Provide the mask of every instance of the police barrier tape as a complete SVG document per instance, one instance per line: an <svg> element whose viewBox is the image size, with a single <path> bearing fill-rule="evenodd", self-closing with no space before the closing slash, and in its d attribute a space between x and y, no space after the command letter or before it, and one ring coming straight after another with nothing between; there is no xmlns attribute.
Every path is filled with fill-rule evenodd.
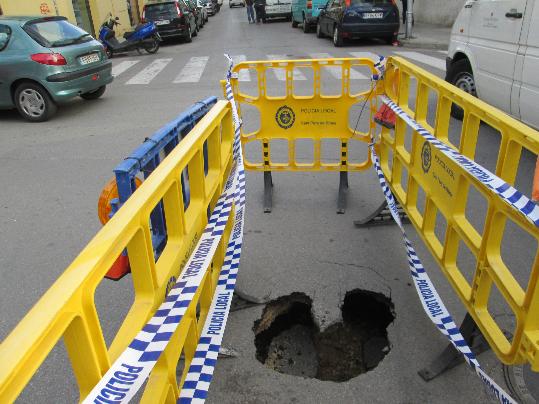
<svg viewBox="0 0 539 404"><path fill-rule="evenodd" d="M114 363L82 403L125 403L131 400L146 380L177 329L204 277L205 271L210 265L226 226L235 201L235 214L233 230L230 236L225 259L203 331L182 390L181 402L191 402L189 392L193 386L192 395L198 398L203 394L205 399L219 350L235 286L241 252L245 201L245 179L239 135L239 126L235 104L232 106L235 131L233 149L234 162L224 190L217 203L206 227L177 282L171 289L167 297L153 316ZM217 317L220 323L215 326ZM213 336L217 336L216 340L212 341Z"/></svg>
<svg viewBox="0 0 539 404"><path fill-rule="evenodd" d="M515 208L529 221L539 228L539 207L529 198L500 178L483 167L446 145L431 134L423 127L386 96L382 96L380 99L411 127L426 140L463 168L470 174L497 194L507 204Z"/></svg>
<svg viewBox="0 0 539 404"><path fill-rule="evenodd" d="M206 399L216 362L220 346L221 346L234 292L240 261L242 244L245 212L245 173L240 138L240 131L241 123L239 119L237 108L233 95L230 81L233 62L229 55L225 55L229 62L229 68L226 81L226 91L227 99L231 105L235 131L235 141L233 150L238 172L238 186L234 195L235 203L235 219L232 232L230 236L225 256L225 260L220 273L218 282L202 333L192 361L182 387L178 403L184 404L193 403L203 403Z"/></svg>
<svg viewBox="0 0 539 404"><path fill-rule="evenodd" d="M402 233L404 243L408 258L410 270L415 287L425 312L440 331L463 356L466 361L479 377L484 384L488 392L495 397L501 403L517 403L508 394L485 373L468 345L436 290L432 282L407 236L401 221L396 201L386 181L377 155L374 148L375 140L371 131L371 141L369 147L374 167L378 177L380 185L392 216ZM429 135L428 140L441 146L447 147L409 117L407 117L406 122L416 130L421 129ZM382 80L384 72L383 56L375 67L380 74L372 77L373 81ZM383 102L400 115L399 111L407 115L386 97L382 97ZM478 169L485 170L467 158L468 166L472 166ZM475 171L471 171L473 176ZM422 135L427 138L423 132Z"/></svg>

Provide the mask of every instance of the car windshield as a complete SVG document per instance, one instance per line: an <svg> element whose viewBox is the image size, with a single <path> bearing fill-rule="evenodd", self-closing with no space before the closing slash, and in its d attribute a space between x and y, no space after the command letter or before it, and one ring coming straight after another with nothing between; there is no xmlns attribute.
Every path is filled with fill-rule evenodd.
<svg viewBox="0 0 539 404"><path fill-rule="evenodd" d="M24 30L37 42L42 46L51 47L56 47L65 46L87 41L92 39L91 35L78 27L73 25L65 20L39 20L37 21L32 21L24 26Z"/></svg>
<svg viewBox="0 0 539 404"><path fill-rule="evenodd" d="M174 1L169 3L162 3L147 5L145 9L145 18L149 20L156 20L162 17L169 17L173 14L177 14L177 10Z"/></svg>
<svg viewBox="0 0 539 404"><path fill-rule="evenodd" d="M392 2L392 0L351 0L351 5L372 5L387 4L391 4Z"/></svg>

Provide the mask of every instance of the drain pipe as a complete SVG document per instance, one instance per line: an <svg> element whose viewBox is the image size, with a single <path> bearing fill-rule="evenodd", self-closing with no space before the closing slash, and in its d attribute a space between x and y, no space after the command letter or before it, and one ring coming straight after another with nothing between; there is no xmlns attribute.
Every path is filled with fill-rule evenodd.
<svg viewBox="0 0 539 404"><path fill-rule="evenodd" d="M408 0L406 18L406 31L405 38L407 39L411 39L413 38L412 34L413 22L413 9L414 1L412 0Z"/></svg>

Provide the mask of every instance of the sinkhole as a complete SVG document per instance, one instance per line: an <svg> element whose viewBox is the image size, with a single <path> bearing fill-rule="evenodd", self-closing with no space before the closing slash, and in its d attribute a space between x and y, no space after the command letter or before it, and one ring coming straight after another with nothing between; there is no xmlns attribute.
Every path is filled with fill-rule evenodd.
<svg viewBox="0 0 539 404"><path fill-rule="evenodd" d="M395 318L393 305L390 299L380 293L356 289L346 293L341 309L342 320L333 324L321 332L313 319L312 310L312 300L307 295L297 292L275 299L266 305L260 319L256 320L253 328L255 335L256 359L268 367L281 373L327 381L343 382L375 368L390 351L390 344L387 334L387 327Z"/></svg>

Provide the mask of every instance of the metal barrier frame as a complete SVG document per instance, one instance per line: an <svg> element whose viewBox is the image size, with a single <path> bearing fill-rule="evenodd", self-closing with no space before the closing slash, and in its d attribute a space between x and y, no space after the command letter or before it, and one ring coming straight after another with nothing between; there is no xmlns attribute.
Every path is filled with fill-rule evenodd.
<svg viewBox="0 0 539 404"><path fill-rule="evenodd" d="M513 222L539 242L539 231L516 210L505 203L483 184L460 167L446 158L440 157L445 167L453 173L455 184L451 188L452 197L448 196L447 190L428 185L430 180L422 166L422 151L426 141L414 131L412 137L412 147L409 152L405 145L406 123L398 117L394 137L389 129L381 128L381 165L387 180L398 201L406 210L414 226L478 326L499 358L506 364L514 364L529 361L535 371L539 371L539 257L536 251L527 289L522 289L503 260L501 254L502 237L507 219ZM534 130L433 75L401 58L389 58L384 85L386 95L409 115L440 140L453 147L466 157L474 159L478 133L482 121L501 132L501 144L495 174L510 184L514 184L522 149L526 149L535 155L539 155L539 134ZM517 323L510 342L489 312L488 304L493 284L497 287L514 314ZM469 189L474 187L489 203L482 236L471 224L466 217L466 206ZM473 281L470 285L457 266L459 241L463 242L476 258L476 267ZM460 144L452 144L448 137L451 107L454 103L464 109L464 117L460 140ZM436 93L437 97L435 128L427 122L427 110L429 93ZM438 211L445 218L447 225L445 239L439 241L435 233L436 220ZM411 79L415 79L417 84L416 111L412 110L409 96ZM418 208L418 189L425 191L425 213ZM403 171L407 174L407 181L403 182Z"/></svg>
<svg viewBox="0 0 539 404"><path fill-rule="evenodd" d="M82 399L90 392L113 362L122 352L164 299L169 278L178 275L207 222L207 209L212 209L221 193L231 168L232 161L233 127L231 109L227 102L219 101L157 168L102 229L30 311L0 346L0 402L14 401L59 340L63 337ZM187 368L194 354L217 281L224 256L231 223L230 219L213 261L175 334L150 376L142 402L175 402L179 393L176 368L182 354ZM129 255L135 294L134 302L110 346L106 346L94 300L95 290L114 261L127 246ZM150 224L150 214L162 200L167 228L167 242L158 261L154 258ZM181 176L186 167L189 173L190 187L190 204L185 210L182 197ZM203 143L208 146L208 172L204 173Z"/></svg>

